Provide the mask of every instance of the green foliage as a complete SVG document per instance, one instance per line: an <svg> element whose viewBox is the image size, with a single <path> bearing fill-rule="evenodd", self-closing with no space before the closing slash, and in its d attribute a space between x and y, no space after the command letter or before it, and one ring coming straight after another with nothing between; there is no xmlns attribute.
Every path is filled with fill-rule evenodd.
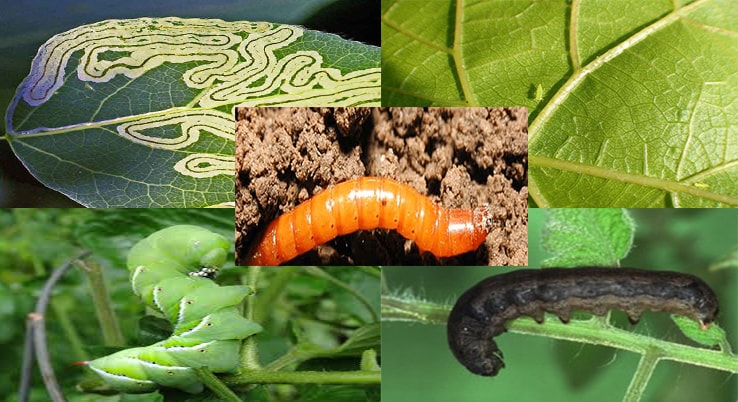
<svg viewBox="0 0 738 402"><path fill-rule="evenodd" d="M18 377L24 339L26 315L33 310L38 292L44 281L53 269L78 252L78 248L73 235L73 228L90 216L90 211L66 209L0 209L0 318L4 324L0 326L0 345L5 351L0 362L0 395L14 395L17 391ZM79 306L75 309L81 314L92 314L91 309L85 303L84 284L79 277L66 277L59 287L65 298L54 301L60 305L69 303ZM51 348L53 363L56 367L68 366L80 355L66 344ZM59 341L58 335L63 330L56 316L57 311L63 314L64 309L52 309L46 324L56 332L50 335L50 340Z"/></svg>
<svg viewBox="0 0 738 402"><path fill-rule="evenodd" d="M89 207L193 207L216 206L233 203L234 135L232 108L236 105L265 106L289 105L338 106L378 105L379 101L379 49L330 34L302 29L297 26L245 21L229 22L213 19L184 19L171 17L104 21L79 27L52 37L40 48L29 74L19 87L7 111L7 137L15 153L38 179L48 186Z"/></svg>
<svg viewBox="0 0 738 402"><path fill-rule="evenodd" d="M682 316L672 315L672 319L679 327L684 335L701 345L710 346L710 347L719 345L726 340L726 334L724 330L718 326L711 325L709 329L701 328L699 324L694 321Z"/></svg>
<svg viewBox="0 0 738 402"><path fill-rule="evenodd" d="M734 118L738 113L738 52L734 32L738 31L738 11L733 0L701 0L685 2L622 0L612 2L568 1L486 1L472 0L433 2L389 0L382 2L382 99L387 106L523 105L531 108L529 134L529 191L534 203L542 207L592 206L601 207L713 207L738 205L737 125ZM546 88L545 96L531 96L530 83Z"/></svg>
<svg viewBox="0 0 738 402"><path fill-rule="evenodd" d="M635 230L635 223L626 210L622 209L551 209L548 213L543 239L543 246L552 256L543 261L543 266L561 266L565 267L584 266L617 266L631 249Z"/></svg>

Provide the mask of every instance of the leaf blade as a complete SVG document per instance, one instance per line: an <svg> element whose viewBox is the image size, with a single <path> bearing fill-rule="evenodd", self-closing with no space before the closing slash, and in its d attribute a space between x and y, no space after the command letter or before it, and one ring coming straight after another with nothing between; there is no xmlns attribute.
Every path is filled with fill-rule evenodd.
<svg viewBox="0 0 738 402"><path fill-rule="evenodd" d="M238 104L257 106L272 105L352 106L379 104L379 49L327 34L279 24L172 18L157 19L109 20L76 28L53 37L39 49L30 73L19 87L6 115L6 126L14 152L39 180L86 206L99 207L199 207L233 203L234 141L233 107Z"/></svg>
<svg viewBox="0 0 738 402"><path fill-rule="evenodd" d="M623 1L614 3L549 2L544 5L526 0L501 3L468 0L455 2L460 9L439 9L430 21L424 30L412 30L422 13L412 14L416 2L390 1L383 9L383 35L389 39L383 45L383 92L387 105L448 105L476 103L484 105L515 104L531 107L529 190L532 204L542 207L590 206L607 207L715 207L738 206L738 125L729 117L738 114L738 49L734 45L738 30L738 14L728 0L698 0L682 6L666 2ZM409 58L404 49L436 43L424 32L434 30L452 35L450 54L462 54L462 58L450 56L444 70L422 58ZM445 77L460 69L470 78L471 95L460 90L440 96L437 87L461 87L462 76ZM416 90L425 76L432 76L425 92ZM547 89L544 97L535 96L537 84ZM454 18L461 11L463 18Z"/></svg>

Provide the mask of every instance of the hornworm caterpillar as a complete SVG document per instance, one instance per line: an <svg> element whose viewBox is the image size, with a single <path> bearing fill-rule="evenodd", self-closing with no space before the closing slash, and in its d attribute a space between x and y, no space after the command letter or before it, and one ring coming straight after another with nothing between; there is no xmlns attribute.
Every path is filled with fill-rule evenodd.
<svg viewBox="0 0 738 402"><path fill-rule="evenodd" d="M414 241L420 251L428 251L438 257L453 256L477 249L485 239L491 228L491 212L488 206L480 206L472 210L447 209L437 205L410 187L388 178L363 177L335 185L316 195L270 223L264 233L251 248L247 265L278 265L306 252L339 236L361 230L378 229L396 229L403 236Z"/></svg>
<svg viewBox="0 0 738 402"><path fill-rule="evenodd" d="M225 262L231 244L225 238L197 226L181 225L167 228L156 232L136 244L129 253L127 263L134 292L144 300L148 306L164 314L175 327L170 338L149 346L128 349L88 362L89 367L115 390L131 393L152 392L159 386L173 387L192 393L202 392L203 385L192 368L206 367L216 373L235 371L237 367L241 340L260 331L262 327L240 315L237 307L244 297L253 292L247 286L219 286L211 280L214 270Z"/></svg>
<svg viewBox="0 0 738 402"><path fill-rule="evenodd" d="M505 322L524 316L532 317L539 323L543 322L544 312L553 313L564 323L569 321L572 311L583 310L602 316L610 309L624 310L632 324L636 323L644 311L668 312L684 316L697 321L704 327L713 322L718 312L718 302L714 293L700 278L687 274L663 271L651 271L632 268L608 268L584 267L580 268L553 268L515 271L490 277L483 280L465 292L457 301L448 318L447 331L449 346L457 360L473 373L485 376L495 376L504 365L502 353L491 338L505 332Z"/></svg>

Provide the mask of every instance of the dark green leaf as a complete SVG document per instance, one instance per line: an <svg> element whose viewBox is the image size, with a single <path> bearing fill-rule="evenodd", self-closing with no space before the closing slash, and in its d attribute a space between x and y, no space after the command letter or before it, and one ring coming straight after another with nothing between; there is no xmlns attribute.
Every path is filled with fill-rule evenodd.
<svg viewBox="0 0 738 402"><path fill-rule="evenodd" d="M234 121L232 109L236 105L267 106L284 105L339 106L373 105L379 102L379 48L292 26L257 22L228 22L212 19L140 18L128 20L109 20L79 27L53 37L39 49L28 76L19 87L7 111L6 127L13 150L34 175L44 183L86 206L95 207L200 207L233 203L234 141Z"/></svg>

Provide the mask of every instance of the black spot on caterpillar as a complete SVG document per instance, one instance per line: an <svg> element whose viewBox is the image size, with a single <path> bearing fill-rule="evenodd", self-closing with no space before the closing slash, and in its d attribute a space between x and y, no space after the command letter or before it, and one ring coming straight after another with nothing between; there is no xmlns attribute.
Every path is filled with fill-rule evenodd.
<svg viewBox="0 0 738 402"><path fill-rule="evenodd" d="M539 323L543 322L544 312L553 313L564 323L569 321L572 311L583 310L602 316L609 310L616 309L624 311L632 323L636 323L644 311L668 312L684 316L697 321L704 327L713 322L718 312L718 301L713 291L701 279L689 274L664 271L653 271L631 268L613 268L583 267L579 268L555 268L519 270L486 278L465 292L457 301L448 318L447 331L449 346L457 360L473 373L484 376L495 376L504 366L502 353L491 338L506 331L505 322L524 316L532 317Z"/></svg>

